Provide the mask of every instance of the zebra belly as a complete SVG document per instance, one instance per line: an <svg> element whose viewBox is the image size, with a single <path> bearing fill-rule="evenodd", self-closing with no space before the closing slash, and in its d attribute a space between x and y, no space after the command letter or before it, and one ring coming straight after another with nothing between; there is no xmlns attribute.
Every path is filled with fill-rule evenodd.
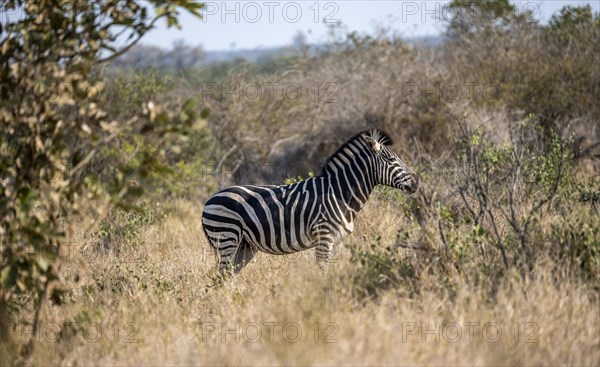
<svg viewBox="0 0 600 367"><path fill-rule="evenodd" d="M256 240L245 230L243 237L245 241L263 252L271 254L280 255L290 254L309 249L314 247L316 244L310 236L310 231L303 229L298 231L290 225L289 218L284 218L285 223L283 227L276 223L271 223L273 230L270 243L266 243Z"/></svg>

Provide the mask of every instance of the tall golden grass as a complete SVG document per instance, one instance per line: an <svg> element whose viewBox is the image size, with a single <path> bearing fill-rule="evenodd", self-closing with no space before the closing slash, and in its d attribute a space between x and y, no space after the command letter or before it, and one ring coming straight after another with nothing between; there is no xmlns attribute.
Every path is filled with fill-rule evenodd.
<svg viewBox="0 0 600 367"><path fill-rule="evenodd" d="M556 274L548 263L540 261L529 277L509 270L500 281L492 297L485 286L478 288L458 269L449 272L445 284L424 264L415 289L399 282L371 297L357 297L355 286L347 280L356 272L357 263L351 262L347 247L342 247L327 277L318 272L312 251L281 257L260 254L240 275L220 283L215 276L216 259L205 242L199 225L200 203L180 200L173 203L164 218L141 228L138 236L127 245L127 254L115 243L101 249L81 236L81 224L71 226L72 255L59 265L66 287L72 290L62 304L46 307L31 364L38 365L407 365L597 365L600 361L600 318L597 295L585 284L566 274ZM393 245L398 228L409 224L407 219L384 200L379 189L360 215L356 231L346 242L348 246L366 249L380 235L379 246ZM16 339L28 337L26 325L15 325L11 333ZM5 344L2 353L3 364L10 364L15 357ZM407 262L416 256L413 250L401 249ZM25 306L19 316L27 317Z"/></svg>

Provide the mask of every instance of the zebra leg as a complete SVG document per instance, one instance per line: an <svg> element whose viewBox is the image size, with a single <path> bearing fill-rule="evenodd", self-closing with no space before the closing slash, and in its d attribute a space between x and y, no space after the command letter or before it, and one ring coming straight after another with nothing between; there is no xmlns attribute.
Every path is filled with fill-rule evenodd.
<svg viewBox="0 0 600 367"><path fill-rule="evenodd" d="M255 255L258 250L246 242L242 242L242 243L238 248L237 253L234 260L233 269L235 274L239 273L252 259Z"/></svg>
<svg viewBox="0 0 600 367"><path fill-rule="evenodd" d="M334 243L329 241L324 242L320 242L316 245L315 249L316 259L317 264L323 273L326 273L330 262L332 258Z"/></svg>
<svg viewBox="0 0 600 367"><path fill-rule="evenodd" d="M216 248L219 259L219 269L222 274L227 275L232 275L234 269L235 261L238 250L240 247L239 239L235 238L221 239L216 247Z"/></svg>

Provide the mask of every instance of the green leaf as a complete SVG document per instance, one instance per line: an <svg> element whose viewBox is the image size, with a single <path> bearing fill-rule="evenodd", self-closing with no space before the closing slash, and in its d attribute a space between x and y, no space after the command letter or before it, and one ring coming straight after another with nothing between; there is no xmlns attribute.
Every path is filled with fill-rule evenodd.
<svg viewBox="0 0 600 367"><path fill-rule="evenodd" d="M208 117L210 113L210 112L209 108L206 107L202 109L200 113L200 117L204 119Z"/></svg>
<svg viewBox="0 0 600 367"><path fill-rule="evenodd" d="M49 263L42 255L41 257L39 253L37 257L36 255L36 261L38 266L43 272L47 272L49 268Z"/></svg>
<svg viewBox="0 0 600 367"><path fill-rule="evenodd" d="M1 271L0 276L0 284L1 282L3 288L6 289L12 288L15 285L16 281L17 270L16 266L7 266Z"/></svg>
<svg viewBox="0 0 600 367"><path fill-rule="evenodd" d="M185 101L182 107L182 110L186 112L187 112L194 109L197 105L197 103L196 99L192 98L190 98Z"/></svg>

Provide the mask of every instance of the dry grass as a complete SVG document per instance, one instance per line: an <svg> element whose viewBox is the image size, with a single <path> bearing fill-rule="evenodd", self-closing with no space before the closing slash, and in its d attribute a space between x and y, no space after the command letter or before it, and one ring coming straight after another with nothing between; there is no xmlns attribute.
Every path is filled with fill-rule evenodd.
<svg viewBox="0 0 600 367"><path fill-rule="evenodd" d="M411 294L404 284L397 284L371 298L357 298L349 278L357 265L349 261L347 248L341 250L327 277L320 276L310 252L284 257L260 255L238 276L220 285L213 280L215 259L206 246L199 225L200 204L180 200L172 204L173 210L157 223L144 226L139 236L128 243L129 253L116 253L118 243L108 243L108 251L92 247L79 251L61 267L67 288L73 290L63 306L48 306L44 311L43 326L31 363L35 365L249 365L566 365L598 365L600 361L600 319L597 295L584 285L568 277L551 273L547 264L539 263L532 276L524 278L515 273L506 274L494 296L472 285L458 269L449 273L449 288L439 284L439 278L425 269L420 273L417 294ZM356 231L346 242L352 246L368 247L378 233L381 237L380 246L393 244L398 227L410 225L378 191L360 216ZM72 237L77 239L83 226L73 227ZM69 263L79 263L77 272L69 272ZM407 259L416 255L408 252Z"/></svg>
<svg viewBox="0 0 600 367"><path fill-rule="evenodd" d="M465 206L478 204L473 185L477 173L464 166L468 197L461 200L455 184L461 169L454 116L459 116L468 128L489 140L496 150L503 148L514 128L532 113L541 121L555 113L559 135L575 132L574 153L595 145L597 109L581 115L595 95L575 77L563 74L551 51L545 59L535 56L547 49L538 37L528 36L517 50L533 49L530 55L495 46L496 40L481 36L474 43L448 49L415 49L383 37L360 45L339 45L322 57L301 59L291 69L272 74L233 73L225 82L289 85L295 82L305 90L331 83L338 89L334 104L306 97L298 101L278 96L254 102L214 98L200 101L210 107L210 117L202 121L215 143L202 139L184 156L176 193L190 196L144 208L152 216L134 222L125 215L110 215L102 234L83 234L95 215L83 213L69 228L66 255L59 268L66 292L60 305L53 303L43 308L42 326L29 364L39 365L600 365L600 288L593 282L600 279L598 202L584 202L582 194L598 195L598 161L592 151L575 158L574 183L562 183L553 202L533 220L524 247L502 212L513 210L522 219L548 190L537 178L521 184L514 209L508 206L510 176L502 162L494 169L489 211L478 224ZM248 166L253 173L272 157L276 143L295 136L287 148L295 149L299 174L315 170L348 132L375 124L391 133L397 142L396 150L422 172L422 186L415 199L407 200L385 189L378 189L362 212L354 232L339 251L335 262L325 278L317 269L312 251L281 257L260 254L239 276L221 283L215 273L216 259L199 228L203 200L219 185L198 172L207 159L222 163L223 182L249 183ZM476 82L483 87L505 80L507 89L524 84L528 91L562 91L574 84L573 95L553 93L531 105L529 95L486 99L480 89L455 101L438 94L448 86ZM14 364L17 347L28 340L33 308L31 298L12 299L12 344L0 345L1 365ZM199 94L196 85L167 91L172 99ZM510 266L505 266L498 251L501 240L509 254ZM582 63L591 65L583 49L572 54ZM585 80L598 80L596 69L588 68ZM502 38L507 47L519 42L519 37ZM395 246L399 240L420 248L415 250ZM151 189L146 201L162 194ZM546 157L546 150L525 153ZM366 118L370 113L379 117L374 123ZM588 168L576 160L591 159ZM417 87L417 93L407 93L407 87ZM438 228L442 228L448 238L442 240ZM492 235L497 223L500 236ZM536 256L524 256L525 248Z"/></svg>

